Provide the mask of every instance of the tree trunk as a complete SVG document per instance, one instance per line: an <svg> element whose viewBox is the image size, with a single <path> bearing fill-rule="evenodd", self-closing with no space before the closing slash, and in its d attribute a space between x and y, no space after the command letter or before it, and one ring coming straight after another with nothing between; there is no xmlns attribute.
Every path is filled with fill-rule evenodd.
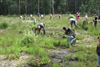
<svg viewBox="0 0 100 67"><path fill-rule="evenodd" d="M40 1L38 0L38 15L40 15Z"/></svg>
<svg viewBox="0 0 100 67"><path fill-rule="evenodd" d="M52 0L52 14L54 14L54 0Z"/></svg>
<svg viewBox="0 0 100 67"><path fill-rule="evenodd" d="M25 11L27 15L27 0L26 0L25 4L26 2L25 7Z"/></svg>
<svg viewBox="0 0 100 67"><path fill-rule="evenodd" d="M18 5L19 15L21 13L20 10L20 2L22 1L19 0L19 7Z"/></svg>

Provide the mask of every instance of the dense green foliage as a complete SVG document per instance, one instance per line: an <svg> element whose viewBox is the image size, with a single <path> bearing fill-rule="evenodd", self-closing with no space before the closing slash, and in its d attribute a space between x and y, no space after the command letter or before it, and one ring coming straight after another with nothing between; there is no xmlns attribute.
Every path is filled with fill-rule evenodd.
<svg viewBox="0 0 100 67"><path fill-rule="evenodd" d="M8 25L7 23L0 23L0 29L5 29L9 26Z"/></svg>
<svg viewBox="0 0 100 67"><path fill-rule="evenodd" d="M58 13L64 13L62 14L67 13L76 13L77 11L81 11L81 13L87 13L91 14L100 13L100 0L0 0L0 12L1 16L3 13L3 15L12 14L35 14L39 13L43 14Z"/></svg>

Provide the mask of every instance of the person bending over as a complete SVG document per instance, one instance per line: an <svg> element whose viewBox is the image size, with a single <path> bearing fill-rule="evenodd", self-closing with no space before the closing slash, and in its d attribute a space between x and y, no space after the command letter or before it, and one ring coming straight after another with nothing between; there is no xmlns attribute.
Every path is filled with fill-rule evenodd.
<svg viewBox="0 0 100 67"><path fill-rule="evenodd" d="M37 24L37 27L35 29L35 33L37 34L41 34L39 33L45 34L45 25L42 23Z"/></svg>
<svg viewBox="0 0 100 67"><path fill-rule="evenodd" d="M77 20L75 18L71 17L70 17L69 21L70 21L71 28L76 27L77 27Z"/></svg>
<svg viewBox="0 0 100 67"><path fill-rule="evenodd" d="M69 28L68 29L65 27L63 27L63 29L65 33L66 36L67 34L67 40L69 45L75 45L76 41L75 32Z"/></svg>

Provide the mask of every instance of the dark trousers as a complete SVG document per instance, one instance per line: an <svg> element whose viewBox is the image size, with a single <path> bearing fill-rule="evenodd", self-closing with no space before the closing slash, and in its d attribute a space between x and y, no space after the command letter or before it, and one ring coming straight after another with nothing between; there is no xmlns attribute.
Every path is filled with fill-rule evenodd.
<svg viewBox="0 0 100 67"><path fill-rule="evenodd" d="M76 22L77 21L71 21L71 27L75 26L76 27L77 27Z"/></svg>
<svg viewBox="0 0 100 67"><path fill-rule="evenodd" d="M97 21L94 21L94 27L97 27Z"/></svg>

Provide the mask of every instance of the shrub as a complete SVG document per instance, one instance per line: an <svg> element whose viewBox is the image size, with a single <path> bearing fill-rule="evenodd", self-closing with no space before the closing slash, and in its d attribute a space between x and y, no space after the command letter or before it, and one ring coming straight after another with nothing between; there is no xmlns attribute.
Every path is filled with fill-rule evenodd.
<svg viewBox="0 0 100 67"><path fill-rule="evenodd" d="M14 55L16 54L9 54L7 57L7 59L11 60L15 60L19 59L19 55L18 54Z"/></svg>
<svg viewBox="0 0 100 67"><path fill-rule="evenodd" d="M68 43L66 39L62 39L64 40L55 40L53 43L55 47L69 47Z"/></svg>
<svg viewBox="0 0 100 67"><path fill-rule="evenodd" d="M47 38L47 37L43 38L38 42L40 43L42 47L49 48L54 48L53 41L54 43L54 39L50 37Z"/></svg>
<svg viewBox="0 0 100 67"><path fill-rule="evenodd" d="M60 67L60 65L58 64L53 64L53 67Z"/></svg>
<svg viewBox="0 0 100 67"><path fill-rule="evenodd" d="M34 43L34 39L32 37L28 36L24 37L21 41L21 45L24 46L31 46L29 45Z"/></svg>
<svg viewBox="0 0 100 67"><path fill-rule="evenodd" d="M6 23L0 23L0 29L4 29L8 28L8 24Z"/></svg>
<svg viewBox="0 0 100 67"><path fill-rule="evenodd" d="M33 66L39 67L40 65L49 64L51 61L46 51L45 50L45 49L38 47L34 47L36 48L29 48L27 51L31 49L32 50L33 50L34 56L33 54L34 58L29 59L29 60L28 64L35 65ZM31 51L27 53L31 53L33 52Z"/></svg>

